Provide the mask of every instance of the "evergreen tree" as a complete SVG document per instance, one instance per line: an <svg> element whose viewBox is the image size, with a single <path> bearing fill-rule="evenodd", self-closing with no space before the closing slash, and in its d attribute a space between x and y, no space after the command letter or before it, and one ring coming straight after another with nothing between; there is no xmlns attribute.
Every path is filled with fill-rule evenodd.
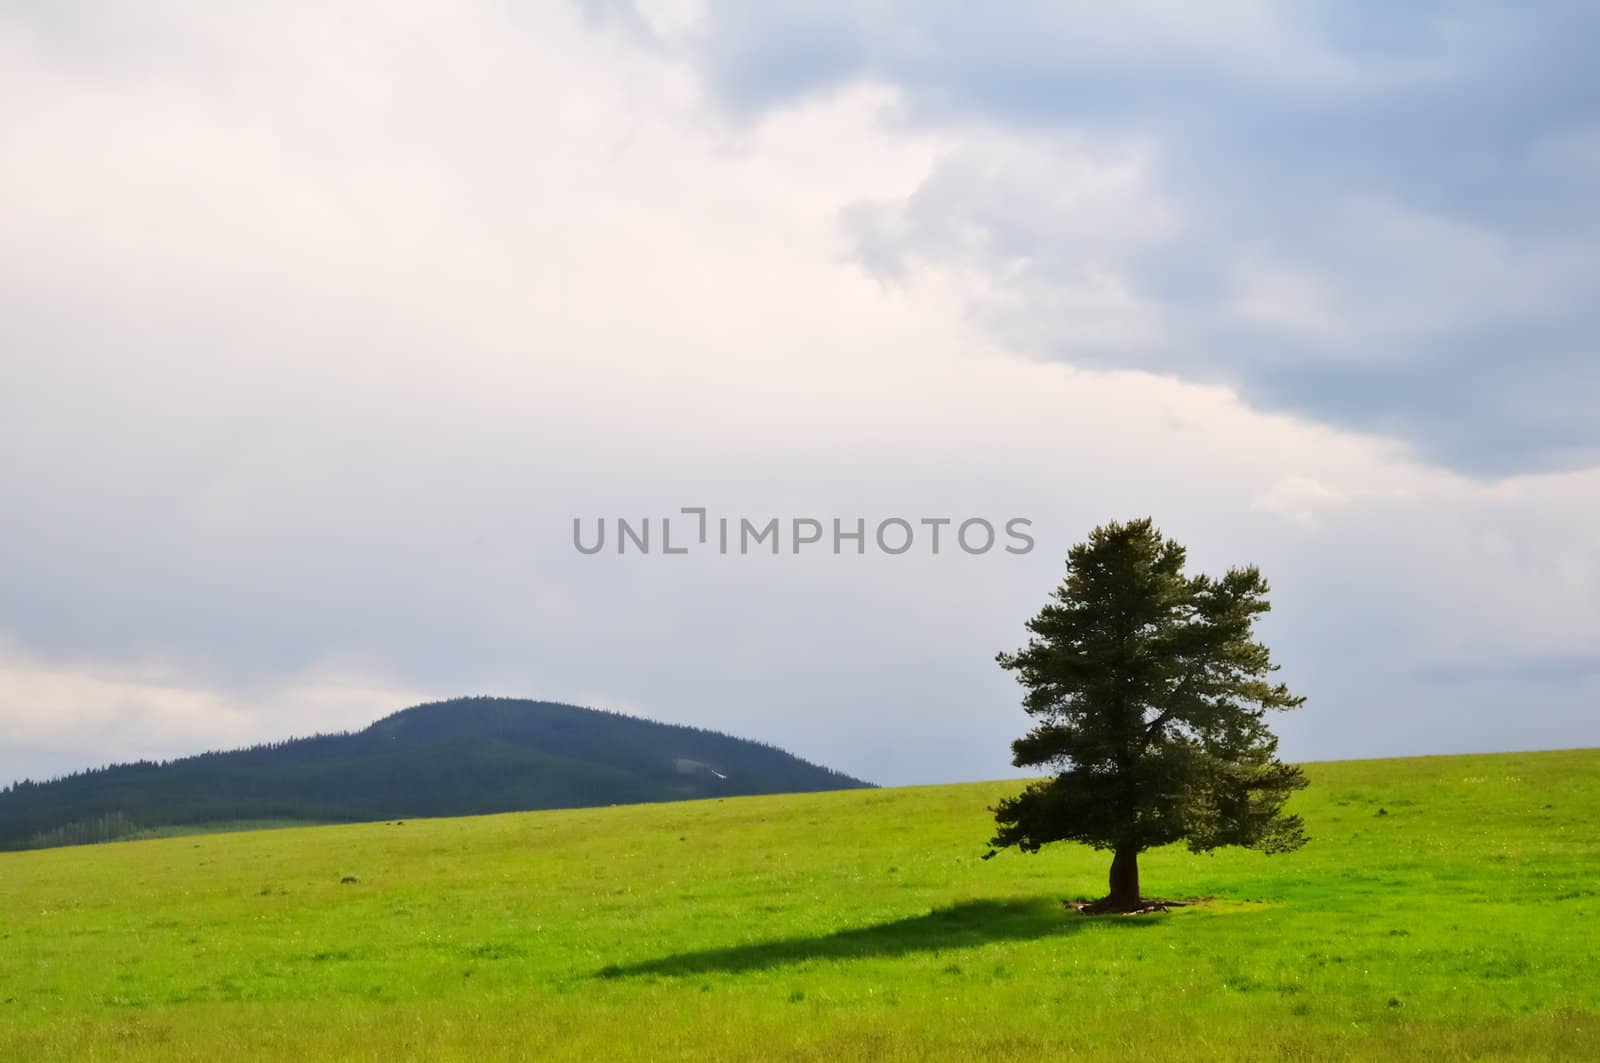
<svg viewBox="0 0 1600 1063"><path fill-rule="evenodd" d="M1266 647L1251 637L1255 617L1269 610L1268 585L1254 566L1231 569L1220 578L1184 574L1186 550L1145 519L1099 527L1069 552L1066 578L1028 627L1032 637L1023 649L996 658L1026 689L1022 707L1036 721L1031 731L1012 745L1018 767L1047 767L1054 775L997 804L995 846L1034 852L1049 842L1071 840L1113 852L1106 910L1129 910L1141 906L1138 853L1183 839L1196 852L1234 844L1279 853L1304 844L1301 818L1280 813L1287 796L1306 784L1300 770L1275 759L1277 741L1265 723L1265 711L1294 709L1305 700L1266 678L1276 670Z"/></svg>

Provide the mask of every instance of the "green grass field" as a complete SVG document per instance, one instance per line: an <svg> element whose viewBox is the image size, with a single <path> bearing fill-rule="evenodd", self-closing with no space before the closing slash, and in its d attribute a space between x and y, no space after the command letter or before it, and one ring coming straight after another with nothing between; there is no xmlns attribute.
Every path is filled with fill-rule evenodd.
<svg viewBox="0 0 1600 1063"><path fill-rule="evenodd" d="M1107 855L1070 847L981 861L990 824L985 806L1019 784L991 783L192 836L0 855L0 1059L241 1058L932 1058L1321 1059L1600 1058L1600 750L1308 765L1312 787L1295 799L1313 840L1297 854L1151 852L1142 861L1147 894L1216 896L1214 903L1158 915L1086 917L1063 909L1062 899L1103 893Z"/></svg>

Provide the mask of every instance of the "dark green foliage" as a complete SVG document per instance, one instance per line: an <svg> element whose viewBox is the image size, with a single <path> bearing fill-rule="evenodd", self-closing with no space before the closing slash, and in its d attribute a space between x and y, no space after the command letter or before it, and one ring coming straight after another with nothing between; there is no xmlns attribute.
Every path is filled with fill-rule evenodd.
<svg viewBox="0 0 1600 1063"><path fill-rule="evenodd" d="M1276 669L1265 646L1251 638L1254 620L1269 609L1266 582L1255 567L1232 568L1220 578L1184 575L1185 550L1144 519L1100 527L1069 553L1066 579L1028 627L1032 637L1025 648L997 659L1027 689L1022 706L1037 722L1013 747L1016 766L1046 766L1054 775L995 807L998 829L992 845L1034 851L1050 841L1071 840L1116 852L1111 893L1120 901L1137 901L1137 852L1183 839L1196 852L1234 844L1274 852L1295 849L1305 841L1299 817L1280 814L1286 797L1305 783L1300 771L1275 759L1277 741L1265 724L1266 711L1297 708L1304 700L1266 678Z"/></svg>
<svg viewBox="0 0 1600 1063"><path fill-rule="evenodd" d="M109 840L153 828L244 820L357 821L620 804L746 794L801 792L862 787L867 783L805 761L774 747L709 731L561 704L498 698L467 698L412 707L358 732L324 735L158 763L122 764L41 783L23 782L0 792L0 848L25 848Z"/></svg>
<svg viewBox="0 0 1600 1063"><path fill-rule="evenodd" d="M120 810L79 819L40 831L30 838L28 848L43 848L68 845L87 844L127 837L138 832L140 826Z"/></svg>

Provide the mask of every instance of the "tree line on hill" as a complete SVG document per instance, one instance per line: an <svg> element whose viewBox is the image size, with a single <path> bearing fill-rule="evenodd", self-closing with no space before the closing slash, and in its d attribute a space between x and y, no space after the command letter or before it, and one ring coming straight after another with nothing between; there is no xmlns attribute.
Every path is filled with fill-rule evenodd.
<svg viewBox="0 0 1600 1063"><path fill-rule="evenodd" d="M16 849L112 840L159 828L254 820L341 822L607 805L736 795L858 788L871 785L768 745L713 731L563 704L504 698L474 697L415 706L378 721L361 731L318 735L159 762L143 761L78 772L43 782L24 780L0 791L0 848Z"/></svg>

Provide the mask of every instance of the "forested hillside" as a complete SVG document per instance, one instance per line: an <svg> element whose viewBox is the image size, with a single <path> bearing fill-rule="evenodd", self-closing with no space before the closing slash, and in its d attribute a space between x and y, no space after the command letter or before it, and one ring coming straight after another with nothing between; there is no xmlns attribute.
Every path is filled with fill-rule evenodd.
<svg viewBox="0 0 1600 1063"><path fill-rule="evenodd" d="M0 848L28 848L109 840L159 828L245 821L337 822L591 806L721 796L859 788L869 784L793 756L775 747L702 729L660 723L626 715L548 702L478 697L421 705L393 714L358 732L323 735L168 761L121 764L43 782L24 781L0 792Z"/></svg>

